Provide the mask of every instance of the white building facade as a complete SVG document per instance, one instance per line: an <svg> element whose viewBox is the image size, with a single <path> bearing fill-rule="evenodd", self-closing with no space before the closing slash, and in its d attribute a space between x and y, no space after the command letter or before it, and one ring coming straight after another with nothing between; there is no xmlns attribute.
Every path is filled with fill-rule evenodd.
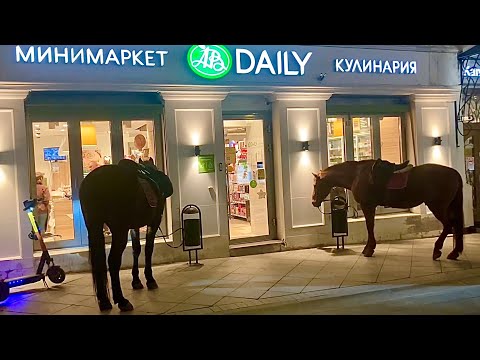
<svg viewBox="0 0 480 360"><path fill-rule="evenodd" d="M455 128L455 113L460 91L456 48L422 49L405 47L258 45L228 46L213 45L89 46L4 46L0 47L0 190L4 195L0 205L2 232L0 236L0 280L33 272L39 257L38 244L29 238L30 224L23 210L23 200L35 197L35 174L41 171L51 194L51 207L46 239L56 263L68 271L88 270L88 240L78 200L78 190L82 180L94 167L114 163L123 158L153 157L158 167L166 171L174 184L174 193L169 200L161 229L154 253L154 264L187 260L189 255L178 246L181 240L182 210L188 203L199 206L202 215L203 249L199 251L200 258L226 257L253 248L275 251L336 244L332 236L328 202L320 211L312 207L313 173L340 161L382 158L396 162L408 160L415 165L433 162L453 167L465 178L463 138ZM413 209L378 209L375 231L378 241L437 236L441 225L423 205ZM367 235L361 208L350 199L348 244L366 242ZM465 227L473 224L471 190L466 183L464 189ZM126 249L123 265L131 265L131 248ZM434 145L433 138L442 139L441 145Z"/></svg>

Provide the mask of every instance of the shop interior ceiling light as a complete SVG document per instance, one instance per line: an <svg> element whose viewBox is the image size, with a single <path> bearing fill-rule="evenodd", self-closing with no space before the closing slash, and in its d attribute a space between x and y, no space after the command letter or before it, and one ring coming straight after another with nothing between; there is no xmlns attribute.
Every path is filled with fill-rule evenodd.
<svg viewBox="0 0 480 360"><path fill-rule="evenodd" d="M81 127L81 141L83 146L96 146L97 144L96 129L94 124L82 124Z"/></svg>

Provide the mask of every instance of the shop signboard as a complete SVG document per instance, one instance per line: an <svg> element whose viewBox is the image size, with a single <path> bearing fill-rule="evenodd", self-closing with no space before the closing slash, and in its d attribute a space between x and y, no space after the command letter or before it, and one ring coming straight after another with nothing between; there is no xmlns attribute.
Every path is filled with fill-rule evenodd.
<svg viewBox="0 0 480 360"><path fill-rule="evenodd" d="M428 70L429 52L326 46L284 45L116 45L6 45L0 47L0 81L6 81L62 83L127 83L165 85L235 85L246 86L273 85L324 86L337 86L358 83L376 85L429 85L430 80ZM478 69L471 69L468 74L478 76Z"/></svg>
<svg viewBox="0 0 480 360"><path fill-rule="evenodd" d="M206 155L199 155L198 158L198 172L201 173L211 173L215 172L215 167L214 156L213 154L210 154Z"/></svg>

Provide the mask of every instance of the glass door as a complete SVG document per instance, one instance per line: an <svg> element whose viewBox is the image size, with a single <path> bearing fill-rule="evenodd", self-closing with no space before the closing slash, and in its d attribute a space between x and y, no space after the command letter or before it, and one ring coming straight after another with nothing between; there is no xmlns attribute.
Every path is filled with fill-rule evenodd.
<svg viewBox="0 0 480 360"><path fill-rule="evenodd" d="M224 119L224 132L225 158L227 182L227 202L229 225L229 234L231 243L239 243L271 239L276 232L271 228L276 225L272 215L274 212L273 177L271 173L272 154L271 149L271 135L270 126L262 119Z"/></svg>
<svg viewBox="0 0 480 360"><path fill-rule="evenodd" d="M100 166L107 165L112 163L112 153L111 138L110 121L80 121L82 157L82 165L83 177L87 176L92 171Z"/></svg>
<svg viewBox="0 0 480 360"><path fill-rule="evenodd" d="M69 130L67 122L32 122L33 138L33 151L35 178L35 185L32 196L37 198L37 206L34 211L35 217L43 236L45 242L48 248L68 247L80 245L79 237L75 234L73 202L72 197L72 184L71 161L69 147ZM34 250L40 250L39 242L34 242Z"/></svg>
<svg viewBox="0 0 480 360"><path fill-rule="evenodd" d="M353 138L354 160L357 161L373 159L372 133L371 118L369 117L352 117L353 133Z"/></svg>
<svg viewBox="0 0 480 360"><path fill-rule="evenodd" d="M328 166L331 166L335 164L341 163L345 161L345 142L344 123L344 119L341 117L332 117L327 119L327 125L328 147Z"/></svg>
<svg viewBox="0 0 480 360"><path fill-rule="evenodd" d="M402 163L404 159L403 151L404 149L402 141L403 138L402 133L402 116L384 116L379 118L379 149L380 153L378 157L385 160L398 164ZM388 208L388 207L379 206L376 213L381 214L399 212L404 212L405 209Z"/></svg>
<svg viewBox="0 0 480 360"><path fill-rule="evenodd" d="M134 119L132 120L122 120L122 127L123 149L123 158L132 160L138 163L140 160L145 161L149 160L151 158L158 169L164 171L162 157L157 155L157 150L161 149L161 146L156 146L156 125L154 119ZM166 218L167 209L166 208L164 214L158 235L167 235ZM146 233L146 226L140 229L140 239L145 239Z"/></svg>
<svg viewBox="0 0 480 360"><path fill-rule="evenodd" d="M359 161L373 159L373 153L374 151L372 137L372 126L371 117L364 117L352 116L350 123L352 128L353 138L353 161ZM353 208L354 216L361 216L363 213L360 204L355 201L350 191L349 194L349 200Z"/></svg>

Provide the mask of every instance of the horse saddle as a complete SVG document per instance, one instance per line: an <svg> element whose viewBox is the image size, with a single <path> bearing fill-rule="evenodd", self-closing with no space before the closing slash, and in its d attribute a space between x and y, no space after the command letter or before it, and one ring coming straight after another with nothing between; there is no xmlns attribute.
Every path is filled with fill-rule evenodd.
<svg viewBox="0 0 480 360"><path fill-rule="evenodd" d="M159 198L160 195L166 198L170 197L173 193L173 188L172 184L170 180L166 174L159 170L155 170L151 169L144 165L140 163L137 170L139 181L145 193L148 202L151 207L157 207Z"/></svg>
<svg viewBox="0 0 480 360"><path fill-rule="evenodd" d="M160 196L167 198L173 194L173 186L170 180L166 174L159 170L150 168L140 163L137 163L131 160L126 160L124 159L119 162L119 165L128 167L136 170L138 180L145 194L148 203L151 208L157 208Z"/></svg>
<svg viewBox="0 0 480 360"><path fill-rule="evenodd" d="M396 164L385 160L377 159L372 167L372 180L373 184L382 186L387 189L394 190L402 189L406 187L408 182L408 178L413 165L409 164L408 160L400 164Z"/></svg>

